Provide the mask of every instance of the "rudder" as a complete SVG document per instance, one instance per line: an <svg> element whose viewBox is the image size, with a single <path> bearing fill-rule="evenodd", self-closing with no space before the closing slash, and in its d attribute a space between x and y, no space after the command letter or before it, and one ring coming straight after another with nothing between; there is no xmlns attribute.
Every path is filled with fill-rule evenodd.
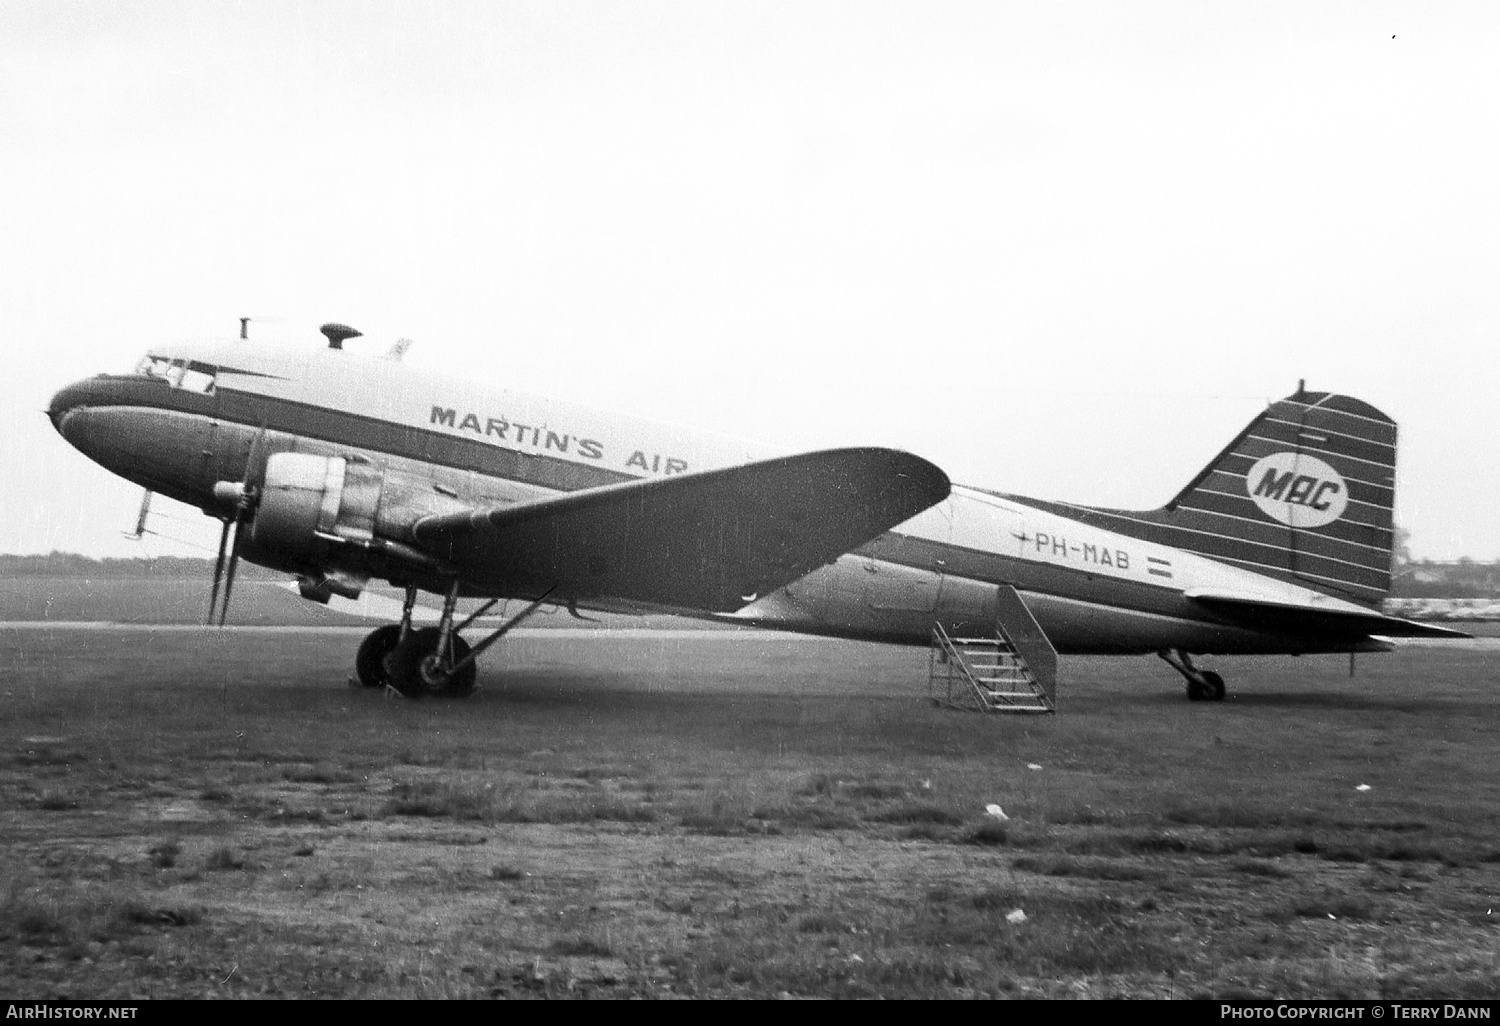
<svg viewBox="0 0 1500 1026"><path fill-rule="evenodd" d="M1397 428L1389 417L1368 404L1346 395L1302 391L1270 405L1164 508L1147 516L1172 536L1158 539L1195 553L1369 604L1377 603L1389 591L1393 525L1394 480Z"/></svg>

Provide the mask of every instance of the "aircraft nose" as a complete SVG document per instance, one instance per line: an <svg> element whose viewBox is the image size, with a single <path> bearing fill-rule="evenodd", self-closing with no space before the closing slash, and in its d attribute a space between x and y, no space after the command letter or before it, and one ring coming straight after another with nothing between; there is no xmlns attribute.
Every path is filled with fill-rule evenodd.
<svg viewBox="0 0 1500 1026"><path fill-rule="evenodd" d="M50 401L47 413L56 430L65 436L64 423L68 414L77 409L90 405L93 398L89 380L84 380L68 385L57 392Z"/></svg>
<svg viewBox="0 0 1500 1026"><path fill-rule="evenodd" d="M102 376L80 380L61 389L52 397L47 413L56 430L74 447L96 461L114 470L115 458L130 450L143 412L120 389L118 381Z"/></svg>
<svg viewBox="0 0 1500 1026"><path fill-rule="evenodd" d="M47 412L57 431L78 451L115 474L168 494L193 494L205 484L197 478L209 473L209 487L217 471L204 468L213 426L209 416L186 413L166 405L177 394L159 382L142 381L116 376L102 375L65 386L53 396Z"/></svg>

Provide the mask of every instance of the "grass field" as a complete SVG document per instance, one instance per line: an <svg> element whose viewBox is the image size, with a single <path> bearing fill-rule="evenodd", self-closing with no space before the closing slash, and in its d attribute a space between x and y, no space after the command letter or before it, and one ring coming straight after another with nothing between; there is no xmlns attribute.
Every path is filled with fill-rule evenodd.
<svg viewBox="0 0 1500 1026"><path fill-rule="evenodd" d="M108 623L151 625L201 625L205 620L210 589L209 579L91 579L72 577L0 578L0 622ZM370 614L352 615L340 609L354 605L338 598L331 607L304 600L281 580L243 579L234 586L229 624L241 626L338 626L372 628L377 622L394 621L400 617L401 592L377 583L365 591L368 600L381 606ZM651 627L709 629L738 629L709 622L669 616L642 617L590 612L583 621L560 607L544 606L526 622L528 629L571 628L597 629ZM442 599L425 593L417 616L435 623ZM525 603L500 604L483 622L503 615L507 606L514 615ZM465 616L481 603L467 598L460 603L460 613Z"/></svg>
<svg viewBox="0 0 1500 1026"><path fill-rule="evenodd" d="M1204 996L1494 998L1500 991L1500 713L1494 649L1423 647L1363 658L1352 680L1343 658L1219 660L1231 693L1225 704L1185 702L1178 676L1154 659L1064 659L1059 716L1018 719L949 712L925 704L926 652L767 634L569 635L543 631L505 641L484 664L473 701L408 703L345 687L357 633L0 627L0 993L15 997L388 996Z"/></svg>

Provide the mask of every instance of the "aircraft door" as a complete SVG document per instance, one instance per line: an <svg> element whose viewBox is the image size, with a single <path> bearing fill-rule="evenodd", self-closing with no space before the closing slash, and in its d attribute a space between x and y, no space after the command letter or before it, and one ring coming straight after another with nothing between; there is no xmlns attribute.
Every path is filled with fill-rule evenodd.
<svg viewBox="0 0 1500 1026"><path fill-rule="evenodd" d="M939 584L933 617L948 630L962 635L989 636L994 630L996 612L995 582L1013 575L1020 559L1024 557L1024 535L1029 539L1031 533L1019 512L982 496L958 494L946 504L952 511L946 553L938 560Z"/></svg>
<svg viewBox="0 0 1500 1026"><path fill-rule="evenodd" d="M997 612L996 601L996 586L989 582L945 574L932 619L941 623L952 636L992 636L995 630Z"/></svg>

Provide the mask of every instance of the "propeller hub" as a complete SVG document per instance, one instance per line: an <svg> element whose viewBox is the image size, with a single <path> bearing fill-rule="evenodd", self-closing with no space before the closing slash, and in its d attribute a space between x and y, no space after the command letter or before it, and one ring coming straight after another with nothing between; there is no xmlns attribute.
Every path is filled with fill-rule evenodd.
<svg viewBox="0 0 1500 1026"><path fill-rule="evenodd" d="M235 506L246 496L246 485L242 482L220 481L214 484L212 491L213 497L216 503L222 506Z"/></svg>

